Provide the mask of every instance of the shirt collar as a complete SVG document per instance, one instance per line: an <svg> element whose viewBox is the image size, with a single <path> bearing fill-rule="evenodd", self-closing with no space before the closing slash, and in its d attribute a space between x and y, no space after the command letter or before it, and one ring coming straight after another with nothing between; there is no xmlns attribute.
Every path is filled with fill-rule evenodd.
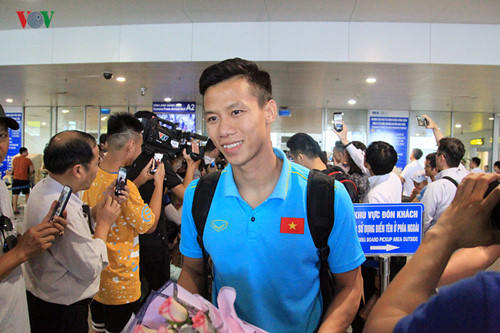
<svg viewBox="0 0 500 333"><path fill-rule="evenodd" d="M371 189L372 188L381 183L385 181L389 178L390 174L391 173L386 173L388 174L381 175L377 175L371 176L368 178L370 185Z"/></svg>
<svg viewBox="0 0 500 333"><path fill-rule="evenodd" d="M49 175L45 178L45 180L47 188L55 192L61 192L64 186ZM72 195L70 196L70 200L75 200L76 204L80 205L79 206L83 205L83 203L79 197L79 192L75 193L76 192L72 192Z"/></svg>
<svg viewBox="0 0 500 333"><path fill-rule="evenodd" d="M276 156L283 161L282 169L280 175L279 179L275 187L273 192L268 199L276 198L284 200L286 197L290 178L291 168L291 163L286 157L285 153L279 149L273 147L273 151ZM231 164L228 164L226 168L222 172L221 177L223 181L223 196L229 196L240 197L237 187L235 183Z"/></svg>
<svg viewBox="0 0 500 333"><path fill-rule="evenodd" d="M453 178L453 176L462 175L465 173L459 168L457 167L453 167L444 170L438 173L435 178L437 180L442 178L443 177L448 176Z"/></svg>

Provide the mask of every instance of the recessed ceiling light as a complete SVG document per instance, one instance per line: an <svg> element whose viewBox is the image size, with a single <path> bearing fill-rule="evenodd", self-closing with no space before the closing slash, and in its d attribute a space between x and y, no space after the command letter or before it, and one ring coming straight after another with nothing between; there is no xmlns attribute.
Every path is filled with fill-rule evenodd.
<svg viewBox="0 0 500 333"><path fill-rule="evenodd" d="M420 133L416 133L416 136L420 136Z"/></svg>
<svg viewBox="0 0 500 333"><path fill-rule="evenodd" d="M460 124L456 124L455 126L456 128L460 128L463 126Z"/></svg>
<svg viewBox="0 0 500 333"><path fill-rule="evenodd" d="M105 121L107 119L106 115L105 117L101 117L101 121Z"/></svg>
<svg viewBox="0 0 500 333"><path fill-rule="evenodd" d="M119 82L125 82L126 80L126 78L124 77L120 77L122 76L118 77L115 79Z"/></svg>
<svg viewBox="0 0 500 333"><path fill-rule="evenodd" d="M489 120L494 120L494 117L489 117Z"/></svg>
<svg viewBox="0 0 500 333"><path fill-rule="evenodd" d="M357 103L356 100L352 99L348 101L348 104L353 105Z"/></svg>
<svg viewBox="0 0 500 333"><path fill-rule="evenodd" d="M46 122L42 122L41 125L44 126L46 125Z"/></svg>
<svg viewBox="0 0 500 333"><path fill-rule="evenodd" d="M375 83L377 81L376 78L372 77L370 77L366 79L366 83Z"/></svg>
<svg viewBox="0 0 500 333"><path fill-rule="evenodd" d="M13 101L13 99L11 98L7 98L6 101L8 103L12 103Z"/></svg>
<svg viewBox="0 0 500 333"><path fill-rule="evenodd" d="M70 111L66 109L65 109L60 112L64 113L69 113Z"/></svg>
<svg viewBox="0 0 500 333"><path fill-rule="evenodd" d="M164 101L167 102L171 102L172 100L172 98L168 97L164 98Z"/></svg>

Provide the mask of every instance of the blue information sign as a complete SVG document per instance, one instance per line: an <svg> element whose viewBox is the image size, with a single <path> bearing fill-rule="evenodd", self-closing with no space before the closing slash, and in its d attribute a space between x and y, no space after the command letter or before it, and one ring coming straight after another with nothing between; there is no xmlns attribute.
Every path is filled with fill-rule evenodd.
<svg viewBox="0 0 500 333"><path fill-rule="evenodd" d="M397 167L402 169L406 166L407 162L408 136L408 112L404 111L386 111L370 110L370 141L384 141L390 143L395 149L398 155Z"/></svg>
<svg viewBox="0 0 500 333"><path fill-rule="evenodd" d="M157 113L167 112L171 113L195 113L196 109L196 103L194 102L153 102L152 112Z"/></svg>
<svg viewBox="0 0 500 333"><path fill-rule="evenodd" d="M20 149L22 145L22 135L23 131L22 124L23 126L22 116L22 112L6 112L6 116L12 118L17 121L20 127L19 130L13 130L9 128L9 148L6 156L4 160L0 165L1 178L5 176L5 171L11 169L11 163L14 156L18 154Z"/></svg>
<svg viewBox="0 0 500 333"><path fill-rule="evenodd" d="M406 204L355 204L354 206L358 236L365 255L394 255L411 254L415 253L422 240L422 229L423 205L419 203L410 203Z"/></svg>

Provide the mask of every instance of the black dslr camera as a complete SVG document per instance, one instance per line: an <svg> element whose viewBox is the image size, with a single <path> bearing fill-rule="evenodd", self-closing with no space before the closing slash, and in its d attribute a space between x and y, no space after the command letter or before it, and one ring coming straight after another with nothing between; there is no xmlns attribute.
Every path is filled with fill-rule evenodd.
<svg viewBox="0 0 500 333"><path fill-rule="evenodd" d="M0 231L2 235L3 241L2 247L4 253L8 252L16 246L17 242L16 232L14 227L11 221L7 216L1 215L0 218Z"/></svg>
<svg viewBox="0 0 500 333"><path fill-rule="evenodd" d="M493 228L500 231L500 203L495 206L491 215L491 222L493 226ZM490 184L484 196L485 197L498 186L500 185L500 181L496 180Z"/></svg>
<svg viewBox="0 0 500 333"><path fill-rule="evenodd" d="M208 137L178 129L179 124L157 117L153 117L149 118L142 118L140 119L144 126L143 139L143 151L149 154L160 153L164 154L169 160L173 160L177 154L182 152L184 148L194 161L196 161L203 157L203 154L193 153L191 147L191 139L196 139L204 142L208 141Z"/></svg>

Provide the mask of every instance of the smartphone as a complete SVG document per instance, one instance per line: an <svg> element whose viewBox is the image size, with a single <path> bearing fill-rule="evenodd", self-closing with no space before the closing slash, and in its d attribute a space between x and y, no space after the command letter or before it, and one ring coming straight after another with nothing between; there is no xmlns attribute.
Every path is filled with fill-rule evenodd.
<svg viewBox="0 0 500 333"><path fill-rule="evenodd" d="M123 168L125 167L120 167L118 173L115 189L115 195L117 196L121 195L121 191L124 190L125 184L126 186L127 174L127 169Z"/></svg>
<svg viewBox="0 0 500 333"><path fill-rule="evenodd" d="M157 170L157 169L162 162L163 156L163 154L159 153L155 153L154 156L151 169L150 172L151 174L155 174Z"/></svg>
<svg viewBox="0 0 500 333"><path fill-rule="evenodd" d="M337 132L341 132L343 129L343 113L339 112L335 112L333 118L333 124L334 128Z"/></svg>
<svg viewBox="0 0 500 333"><path fill-rule="evenodd" d="M51 216L50 221L54 221L54 217L57 216L61 216L63 212L66 207L67 203L68 202L72 192L72 188L68 186L64 186L61 192L60 196L53 212Z"/></svg>
<svg viewBox="0 0 500 333"><path fill-rule="evenodd" d="M421 116L416 116L416 118L418 126L422 126L425 127L429 124L428 123L427 119Z"/></svg>

